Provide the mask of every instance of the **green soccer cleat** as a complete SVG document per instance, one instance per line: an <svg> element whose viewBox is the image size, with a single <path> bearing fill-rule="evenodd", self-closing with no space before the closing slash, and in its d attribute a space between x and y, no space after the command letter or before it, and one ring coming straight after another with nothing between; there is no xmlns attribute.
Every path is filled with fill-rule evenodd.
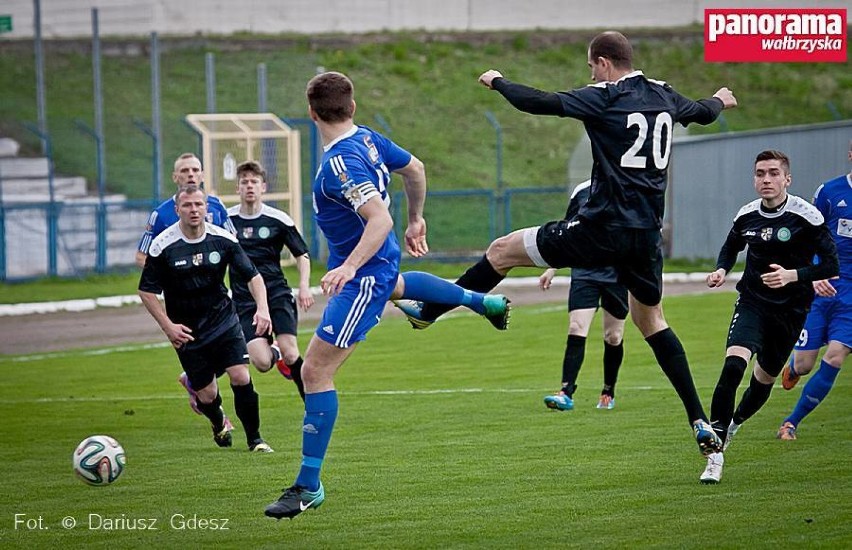
<svg viewBox="0 0 852 550"><path fill-rule="evenodd" d="M484 315L493 326L499 330L507 330L510 313L510 301L506 296L498 294L493 295L489 294L484 297L483 304L485 311Z"/></svg>
<svg viewBox="0 0 852 550"><path fill-rule="evenodd" d="M318 490L314 492L309 491L305 488L298 485L294 485L286 489L278 500L266 507L264 513L266 516L278 519L286 518L291 519L303 512L311 508L318 508L324 501L325 495L322 483L320 483Z"/></svg>
<svg viewBox="0 0 852 550"><path fill-rule="evenodd" d="M544 398L544 403L548 408L561 411L573 410L574 406L573 399L563 392L558 393L553 395L549 395Z"/></svg>

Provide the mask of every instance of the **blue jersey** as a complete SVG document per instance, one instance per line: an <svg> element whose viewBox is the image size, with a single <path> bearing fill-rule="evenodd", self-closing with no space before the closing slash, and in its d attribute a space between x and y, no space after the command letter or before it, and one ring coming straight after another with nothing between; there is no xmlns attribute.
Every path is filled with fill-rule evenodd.
<svg viewBox="0 0 852 550"><path fill-rule="evenodd" d="M843 175L824 183L816 190L813 203L823 215L827 226L836 245L840 266L840 279L829 281L837 289L840 299L847 303L852 303L852 175Z"/></svg>
<svg viewBox="0 0 852 550"><path fill-rule="evenodd" d="M316 175L312 191L314 216L318 226L327 239L329 248L328 269L333 269L341 265L356 246L363 234L366 222L356 211L373 197L379 197L389 207L390 199L387 188L390 181L390 173L408 165L413 156L387 138L367 127L355 125L352 129L325 146L321 165ZM357 276L370 275L389 267L398 268L401 247L392 231L377 252L358 271Z"/></svg>
<svg viewBox="0 0 852 550"><path fill-rule="evenodd" d="M147 254L152 241L167 228L179 221L175 208L176 204L174 196L163 202L150 214L145 231L137 247L137 251ZM215 196L207 195L207 213L205 218L206 222L223 228L236 235L236 232L226 210L221 201Z"/></svg>

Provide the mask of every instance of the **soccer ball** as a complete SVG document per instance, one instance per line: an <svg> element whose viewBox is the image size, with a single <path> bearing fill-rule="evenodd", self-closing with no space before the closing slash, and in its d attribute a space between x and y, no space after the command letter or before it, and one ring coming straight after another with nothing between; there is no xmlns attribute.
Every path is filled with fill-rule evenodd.
<svg viewBox="0 0 852 550"><path fill-rule="evenodd" d="M106 485L115 481L121 474L125 466L125 452L121 445L112 437L104 435L93 435L82 440L74 452L72 459L75 474L86 483L92 485Z"/></svg>

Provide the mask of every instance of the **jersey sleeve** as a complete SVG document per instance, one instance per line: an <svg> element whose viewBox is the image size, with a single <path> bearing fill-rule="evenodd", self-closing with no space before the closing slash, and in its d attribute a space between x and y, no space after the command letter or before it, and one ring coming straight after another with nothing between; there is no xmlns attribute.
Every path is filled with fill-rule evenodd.
<svg viewBox="0 0 852 550"><path fill-rule="evenodd" d="M723 268L727 274L734 266L739 252L745 248L746 244L742 238L735 222L730 231L719 253L716 264L716 269Z"/></svg>
<svg viewBox="0 0 852 550"><path fill-rule="evenodd" d="M162 270L162 256L148 256L141 274L138 290L155 294L160 294L163 290L161 282Z"/></svg>
<svg viewBox="0 0 852 550"><path fill-rule="evenodd" d="M283 242L294 258L302 256L308 253L308 247L301 235L294 225L289 225L282 223L282 230Z"/></svg>
<svg viewBox="0 0 852 550"><path fill-rule="evenodd" d="M561 102L563 113L559 116L575 118L583 121L596 118L606 109L609 101L609 90L606 85L592 85L570 91L556 93Z"/></svg>
<svg viewBox="0 0 852 550"><path fill-rule="evenodd" d="M248 281L258 274L258 271L248 256L238 242L228 240L231 256L230 269L234 270L244 281Z"/></svg>
<svg viewBox="0 0 852 550"><path fill-rule="evenodd" d="M816 255L819 261L810 266L798 269L797 274L800 281L807 282L832 278L839 274L839 262L836 245L827 226L823 223L815 228L816 232L815 239L817 246Z"/></svg>
<svg viewBox="0 0 852 550"><path fill-rule="evenodd" d="M405 167L411 162L412 154L389 139L381 134L374 132L372 137L384 160L386 167L392 172Z"/></svg>
<svg viewBox="0 0 852 550"><path fill-rule="evenodd" d="M145 230L137 246L137 251L147 254L154 237L158 234L153 232L158 216L158 211L154 210L150 214L147 221Z"/></svg>
<svg viewBox="0 0 852 550"><path fill-rule="evenodd" d="M356 155L345 155L339 154L330 158L323 167L326 182L330 182L325 190L334 196L338 196L345 200L356 211L373 197L382 197L376 185L376 178L378 177L365 160Z"/></svg>
<svg viewBox="0 0 852 550"><path fill-rule="evenodd" d="M677 118L676 122L680 122L684 126L694 122L702 125L706 125L711 123L717 119L723 108L723 104L721 100L716 97L694 101L683 96L672 90L677 112Z"/></svg>
<svg viewBox="0 0 852 550"><path fill-rule="evenodd" d="M492 88L500 93L513 106L520 111L536 115L547 115L564 116L564 110L559 95L555 93L542 91L532 87L512 82L500 76L492 81Z"/></svg>
<svg viewBox="0 0 852 550"><path fill-rule="evenodd" d="M231 220L227 209L218 197L208 196L208 206L213 212L213 222L218 226L223 228L236 236L236 230Z"/></svg>

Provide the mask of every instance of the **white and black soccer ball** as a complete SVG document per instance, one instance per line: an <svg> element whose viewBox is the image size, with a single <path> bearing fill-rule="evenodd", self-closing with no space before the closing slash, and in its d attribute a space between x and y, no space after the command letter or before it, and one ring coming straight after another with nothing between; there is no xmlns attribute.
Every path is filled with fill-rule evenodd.
<svg viewBox="0 0 852 550"><path fill-rule="evenodd" d="M120 476L124 469L126 461L124 448L113 438L105 435L93 435L82 440L74 452L72 459L75 474L87 484L99 486L111 484Z"/></svg>

